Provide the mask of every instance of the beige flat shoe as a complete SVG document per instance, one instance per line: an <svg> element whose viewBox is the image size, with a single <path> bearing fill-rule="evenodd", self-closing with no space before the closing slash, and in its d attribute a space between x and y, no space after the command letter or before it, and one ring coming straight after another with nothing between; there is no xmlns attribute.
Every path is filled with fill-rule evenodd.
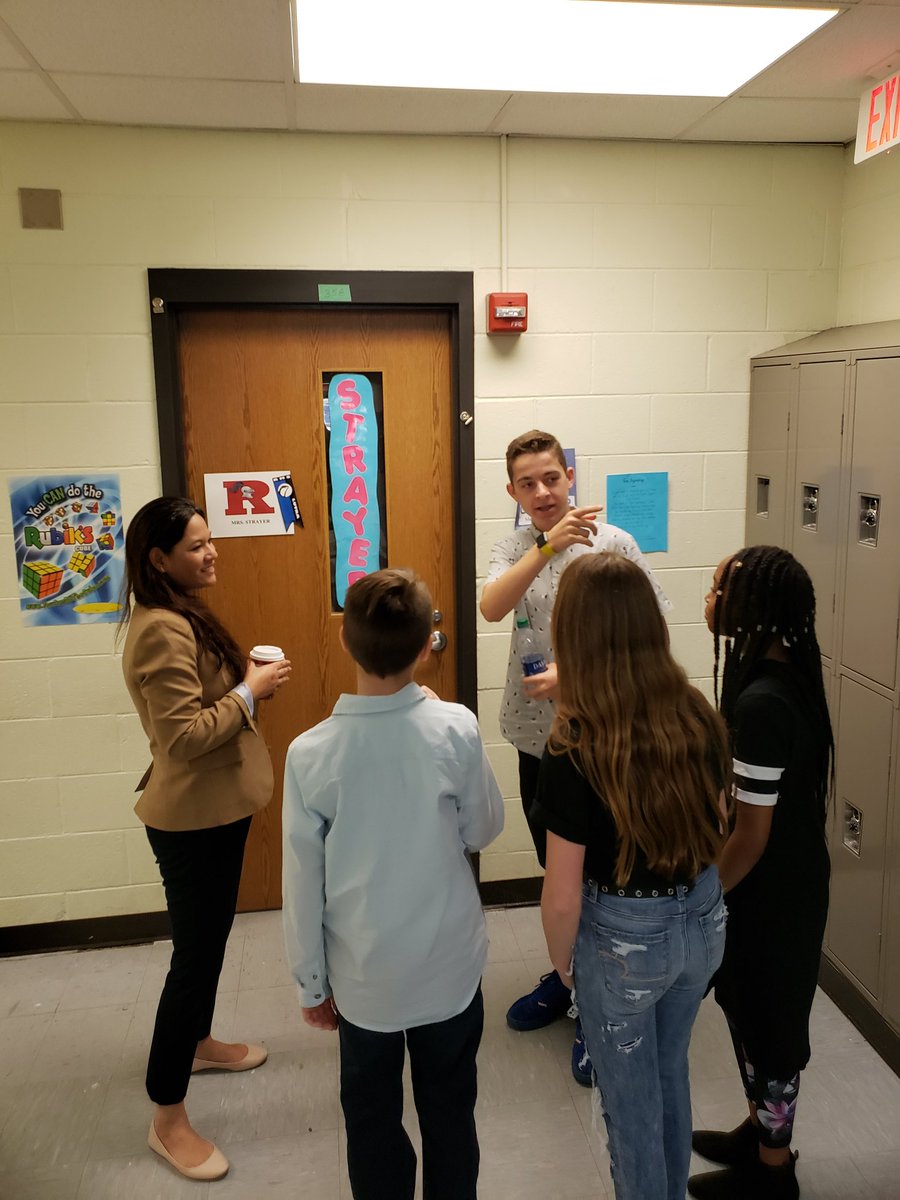
<svg viewBox="0 0 900 1200"><path fill-rule="evenodd" d="M222 1152L214 1146L212 1152L206 1161L194 1167L186 1167L181 1164L169 1153L155 1129L155 1124L151 1122L148 1137L148 1144L150 1148L172 1166L178 1173L190 1179L201 1181L210 1181L220 1179L228 1172L230 1164Z"/></svg>
<svg viewBox="0 0 900 1200"><path fill-rule="evenodd" d="M207 1070L216 1070L236 1072L251 1070L263 1064L267 1058L267 1051L265 1047L258 1045L248 1044L247 1054L241 1059L235 1062L223 1062L208 1060L197 1057L193 1058L192 1073Z"/></svg>

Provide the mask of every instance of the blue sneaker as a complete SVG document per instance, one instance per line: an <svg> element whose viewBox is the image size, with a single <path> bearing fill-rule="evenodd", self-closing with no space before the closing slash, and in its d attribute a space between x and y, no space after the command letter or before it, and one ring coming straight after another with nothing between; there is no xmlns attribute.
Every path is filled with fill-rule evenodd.
<svg viewBox="0 0 900 1200"><path fill-rule="evenodd" d="M557 972L553 971L542 976L537 986L532 992L516 1001L507 1012L507 1025L514 1030L524 1032L532 1031L543 1028L567 1014L572 1003L570 991L562 982Z"/></svg>
<svg viewBox="0 0 900 1200"><path fill-rule="evenodd" d="M572 1050L572 1059L571 1066L573 1078L581 1085L587 1087L592 1087L592 1066L585 1041L581 1021L576 1019L575 1037Z"/></svg>

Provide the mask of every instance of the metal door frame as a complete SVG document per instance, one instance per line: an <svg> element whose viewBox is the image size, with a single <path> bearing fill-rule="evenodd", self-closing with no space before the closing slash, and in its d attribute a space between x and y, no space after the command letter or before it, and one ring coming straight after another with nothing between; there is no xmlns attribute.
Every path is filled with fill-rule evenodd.
<svg viewBox="0 0 900 1200"><path fill-rule="evenodd" d="M472 272L420 272L253 269L187 269L149 268L148 281L162 483L166 493L184 493L186 486L182 417L182 393L177 351L179 314L190 310L220 308L302 308L323 311L355 309L441 309L449 313L451 342L451 404L457 416L452 440L454 531L456 559L455 585L457 620L456 650L458 700L477 714L476 620L475 608L474 399L474 331L473 276ZM352 301L319 301L319 285L345 285Z"/></svg>

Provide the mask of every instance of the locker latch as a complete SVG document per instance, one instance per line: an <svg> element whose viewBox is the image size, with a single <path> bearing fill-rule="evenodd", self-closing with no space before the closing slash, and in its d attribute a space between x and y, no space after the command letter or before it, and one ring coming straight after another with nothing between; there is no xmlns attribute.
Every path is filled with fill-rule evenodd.
<svg viewBox="0 0 900 1200"><path fill-rule="evenodd" d="M813 532L817 530L818 498L819 489L817 485L804 485L802 487L802 528Z"/></svg>
<svg viewBox="0 0 900 1200"><path fill-rule="evenodd" d="M757 517L768 518L769 514L769 499L770 479L767 477L757 476L757 484L756 513Z"/></svg>
<svg viewBox="0 0 900 1200"><path fill-rule="evenodd" d="M844 804L842 841L844 846L858 857L860 856L862 824L862 812L845 800Z"/></svg>
<svg viewBox="0 0 900 1200"><path fill-rule="evenodd" d="M861 494L859 506L859 525L858 540L860 544L874 547L877 546L879 522L880 518L880 497Z"/></svg>

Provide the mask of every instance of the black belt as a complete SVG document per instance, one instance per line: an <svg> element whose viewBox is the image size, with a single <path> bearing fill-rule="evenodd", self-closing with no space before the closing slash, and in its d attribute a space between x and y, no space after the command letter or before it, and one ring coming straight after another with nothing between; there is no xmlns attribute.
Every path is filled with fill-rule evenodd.
<svg viewBox="0 0 900 1200"><path fill-rule="evenodd" d="M677 896L679 887L688 893L694 888L694 882L658 885L654 888L650 886L636 887L632 886L618 887L614 884L601 884L591 878L585 877L583 882L598 894L627 898L660 898Z"/></svg>

